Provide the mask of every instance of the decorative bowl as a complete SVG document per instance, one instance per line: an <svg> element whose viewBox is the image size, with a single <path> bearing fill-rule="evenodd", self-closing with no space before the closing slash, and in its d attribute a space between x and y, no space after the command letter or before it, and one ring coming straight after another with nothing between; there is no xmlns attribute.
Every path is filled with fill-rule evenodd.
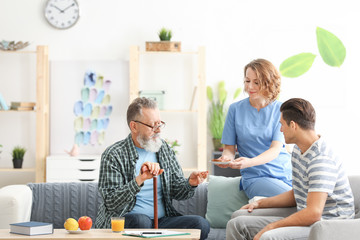
<svg viewBox="0 0 360 240"><path fill-rule="evenodd" d="M7 51L14 51L22 49L26 47L31 43L28 42L24 42L20 41L18 42L12 41L8 41L2 40L0 43L0 50Z"/></svg>

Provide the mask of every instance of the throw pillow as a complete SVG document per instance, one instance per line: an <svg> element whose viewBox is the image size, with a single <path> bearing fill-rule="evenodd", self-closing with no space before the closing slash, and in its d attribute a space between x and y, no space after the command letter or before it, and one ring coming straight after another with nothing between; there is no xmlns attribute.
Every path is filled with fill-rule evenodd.
<svg viewBox="0 0 360 240"><path fill-rule="evenodd" d="M239 186L241 177L229 177L217 176L209 175L208 194L208 202L207 207L206 218L209 222L211 227L216 228L226 228L226 223L230 220L232 213L248 203L248 198L244 192L239 190Z"/></svg>

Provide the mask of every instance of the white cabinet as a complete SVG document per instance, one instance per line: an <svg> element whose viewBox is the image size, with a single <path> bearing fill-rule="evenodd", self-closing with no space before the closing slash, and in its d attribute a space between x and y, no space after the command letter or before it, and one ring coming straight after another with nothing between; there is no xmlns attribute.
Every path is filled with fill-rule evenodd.
<svg viewBox="0 0 360 240"><path fill-rule="evenodd" d="M70 182L93 181L98 181L99 175L100 162L101 156L99 155L80 155L75 157L64 155L53 155L47 157L46 162L46 182Z"/></svg>

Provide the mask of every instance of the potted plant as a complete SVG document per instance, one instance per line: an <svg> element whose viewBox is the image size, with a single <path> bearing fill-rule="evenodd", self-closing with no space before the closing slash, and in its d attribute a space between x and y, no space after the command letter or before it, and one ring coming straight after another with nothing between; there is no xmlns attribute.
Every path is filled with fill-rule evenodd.
<svg viewBox="0 0 360 240"><path fill-rule="evenodd" d="M207 95L208 99L211 103L209 111L209 127L212 137L213 144L214 146L214 150L217 151L222 150L221 140L227 112L227 108L225 105L227 97L227 92L225 88L225 81L220 81L218 85L218 90L217 88L218 96L215 100L213 89L209 86L207 88ZM241 92L241 88L237 88L234 93L233 100L235 100L239 96Z"/></svg>
<svg viewBox="0 0 360 240"><path fill-rule="evenodd" d="M167 29L163 27L163 29L162 27L158 33L158 35L160 39L160 41L170 41L172 37L172 31L169 29Z"/></svg>
<svg viewBox="0 0 360 240"><path fill-rule="evenodd" d="M171 141L171 140L166 139L165 141L167 142L174 151L174 152L177 156L179 152L178 151L177 149L176 151L176 147L180 147L181 146L178 141L178 140Z"/></svg>
<svg viewBox="0 0 360 240"><path fill-rule="evenodd" d="M15 146L12 151L13 164L14 168L22 168L23 158L26 152L26 148L19 146Z"/></svg>
<svg viewBox="0 0 360 240"><path fill-rule="evenodd" d="M146 51L161 51L180 52L181 50L181 42L171 42L172 34L172 30L171 30L164 27L160 29L158 33L158 36L160 40L159 42L146 42Z"/></svg>

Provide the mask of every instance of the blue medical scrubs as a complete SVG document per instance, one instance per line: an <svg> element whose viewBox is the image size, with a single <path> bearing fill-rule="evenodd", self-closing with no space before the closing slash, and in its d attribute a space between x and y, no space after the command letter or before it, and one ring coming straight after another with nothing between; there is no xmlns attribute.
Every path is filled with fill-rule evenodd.
<svg viewBox="0 0 360 240"><path fill-rule="evenodd" d="M280 110L281 102L276 100L259 111L251 105L248 98L230 105L226 119L222 137L222 143L228 145L237 145L237 150L239 153L240 157L252 158L257 156L269 149L272 141L278 141L283 143L280 153L276 158L268 163L243 169L240 170L242 177L240 185L240 190L244 190L250 199L255 196L265 196L267 197L276 195L291 189L291 167L290 154L286 151L284 137L280 129ZM257 186L252 189L251 185L256 183Z"/></svg>

